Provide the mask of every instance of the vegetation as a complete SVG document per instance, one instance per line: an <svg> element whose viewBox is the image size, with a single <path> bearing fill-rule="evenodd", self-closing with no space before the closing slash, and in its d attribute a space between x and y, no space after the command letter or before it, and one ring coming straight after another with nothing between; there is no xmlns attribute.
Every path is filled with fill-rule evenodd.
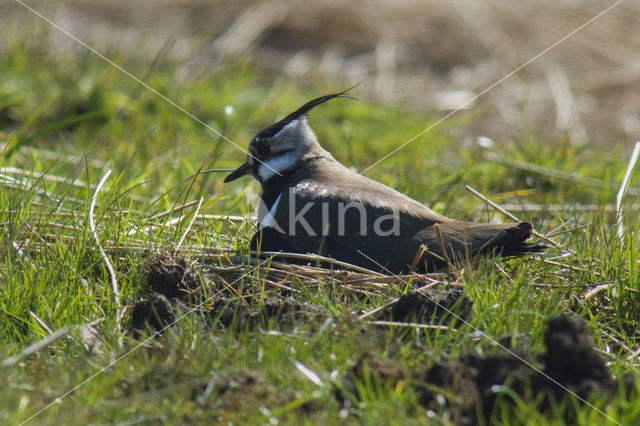
<svg viewBox="0 0 640 426"><path fill-rule="evenodd" d="M465 189L467 184L552 238L560 246L539 257L504 260L494 259L433 277L438 289L462 288L464 297L448 307L465 322L450 314L432 316L427 327L374 324L360 317L425 283L416 277L388 278L301 268L297 276L284 266L273 266L283 278L271 279L269 261L243 267L232 253L246 247L254 228L250 220L228 220L216 215L252 216L260 186L246 179L223 186L224 171L241 163L246 153L89 52L64 60L47 56L42 46L15 41L4 54L0 92L1 183L0 192L0 335L1 423L93 423L281 422L444 423L465 421L450 403L424 407L413 371L425 371L444 357L489 356L501 353L496 341L507 343L537 367L549 319L568 311L585 320L593 344L615 377L617 392L592 394L587 405L571 395L547 405L539 395L505 390L490 412L477 417L495 422L526 424L575 422L637 424L640 420L638 393L638 344L640 324L638 213L630 191L624 203L624 235L617 237L615 197L629 160L617 150L602 152L564 140L539 140L533 132L519 139L481 144L454 140L447 131L465 118L452 117L366 173L454 218L474 220L510 220ZM325 80L304 88L273 79L252 63L232 63L194 80L181 79L177 65L161 57L151 66L112 51L108 57L244 149L254 133L313 97L343 88ZM323 146L344 163L363 170L438 119L439 115L410 114L397 107L350 100L335 100L313 112L309 119ZM149 269L173 263L197 274L191 296L170 306L177 321L161 333L143 324L135 334L130 326L136 302L150 297ZM276 296L305 308L287 317L264 307ZM526 170L513 159L571 174L564 177ZM377 376L375 363L395 367L400 373ZM119 299L100 246L115 269ZM232 308L231 319L220 306L220 300ZM45 343L29 353L24 350L37 342ZM470 299L469 313L460 307ZM97 184L111 171L102 188Z"/></svg>

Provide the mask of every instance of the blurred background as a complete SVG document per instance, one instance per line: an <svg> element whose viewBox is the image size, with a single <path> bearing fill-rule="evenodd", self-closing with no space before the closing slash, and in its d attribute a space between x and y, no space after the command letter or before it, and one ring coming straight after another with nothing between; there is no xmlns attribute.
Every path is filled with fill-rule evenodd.
<svg viewBox="0 0 640 426"><path fill-rule="evenodd" d="M321 84L335 91L360 82L356 96L383 103L392 103L411 111L440 110L443 114L460 107L469 119L457 124L452 134L461 140L482 135L498 140L530 133L549 138L567 136L573 144L589 143L604 147L621 143L626 152L640 136L640 1L625 1L478 98L474 97L615 3L611 1L573 0L535 0L515 2L506 0L421 0L307 1L267 0L201 1L197 0L113 1L94 0L32 1L24 2L100 52L125 52L142 63L152 63L160 55L180 63L176 78L195 79L231 61L250 60L274 76L308 86ZM0 27L3 35L34 40L46 32L50 54L70 59L84 49L60 31L52 31L45 22L34 18L34 14L13 0L0 1Z"/></svg>

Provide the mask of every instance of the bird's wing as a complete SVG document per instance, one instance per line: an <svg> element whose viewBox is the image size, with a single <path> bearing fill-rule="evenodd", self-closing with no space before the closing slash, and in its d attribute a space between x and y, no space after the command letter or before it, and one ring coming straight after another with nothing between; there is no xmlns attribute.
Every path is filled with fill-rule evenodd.
<svg viewBox="0 0 640 426"><path fill-rule="evenodd" d="M418 250L419 244L414 242L411 238L417 231L434 222L428 219L416 216L402 209L376 199L364 192L352 191L347 194L344 189L334 183L322 183L310 180L306 180L285 189L275 210L273 226L278 232L263 240L266 247L282 249L306 253L317 253L376 270L380 270L382 265L396 272L406 267ZM366 196L367 202L360 201Z"/></svg>
<svg viewBox="0 0 640 426"><path fill-rule="evenodd" d="M515 256L542 250L547 247L539 243L526 243L532 232L532 225L528 223L490 224L455 221L457 222L443 223L427 227L417 234L415 238L432 252L443 257L443 251L449 260L453 261L462 258L469 258L494 251L499 253L503 256Z"/></svg>
<svg viewBox="0 0 640 426"><path fill-rule="evenodd" d="M390 199L378 191L367 188L353 186L349 188L339 184L306 180L288 188L277 207L276 218L288 218L287 223L279 223L285 233L292 235L321 235L344 238L357 238L392 235L397 236L410 237L426 227L437 222L436 217L427 217L420 215L422 205L409 198L400 200Z"/></svg>
<svg viewBox="0 0 640 426"><path fill-rule="evenodd" d="M312 196L319 194L318 189L340 200L348 200L352 202L365 204L384 209L392 209L407 217L414 218L413 222L423 224L453 221L448 218L435 212L423 204L388 186L360 174L344 166L332 158L307 163L308 174L306 179L298 183L296 191L300 193L307 192Z"/></svg>

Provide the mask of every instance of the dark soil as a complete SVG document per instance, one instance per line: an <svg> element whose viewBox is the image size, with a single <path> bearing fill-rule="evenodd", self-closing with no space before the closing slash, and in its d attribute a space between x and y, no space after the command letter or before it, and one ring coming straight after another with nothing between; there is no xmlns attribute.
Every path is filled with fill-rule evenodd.
<svg viewBox="0 0 640 426"><path fill-rule="evenodd" d="M177 311L181 307L187 307L203 300L195 297L205 285L219 281L219 277L202 275L185 259L168 254L164 254L157 257L144 266L143 271L150 292L150 296L136 303L131 310L131 329L137 335L147 327L159 331L175 320ZM253 328L257 326L267 326L270 321L275 321L284 326L291 326L328 317L330 313L312 303L301 301L289 294L274 292L264 299L257 300L252 293L241 296L236 292L229 291L225 286L219 286L216 297L198 308L203 311L208 311L208 317L212 325L227 328ZM468 318L473 304L463 293L462 287L454 287L446 289L429 288L405 294L393 305L377 314L379 319L401 322L415 322L432 324L453 323L460 318Z"/></svg>
<svg viewBox="0 0 640 426"><path fill-rule="evenodd" d="M300 303L291 298L284 298L272 297L259 304L255 309L246 305L239 299L229 299L221 296L213 304L207 315L212 325L224 328L251 329L257 326L265 326L272 320L278 321L282 325L292 325L298 322L310 321L328 315L325 311L318 307L309 303ZM155 331L159 331L176 320L176 313L182 307L189 306L177 299L171 300L161 294L153 292L149 297L137 302L133 307L131 313L131 323L130 327L135 336L139 336L141 331L148 327Z"/></svg>
<svg viewBox="0 0 640 426"><path fill-rule="evenodd" d="M305 322L328 316L327 312L321 308L308 302L300 302L292 297L285 297L273 296L266 299L252 308L248 306L238 299L232 299L220 298L215 302L211 311L210 316L215 323L226 328L233 327L247 328L252 328L259 325L266 326L268 322L273 320L277 321L282 325L293 325L298 322Z"/></svg>
<svg viewBox="0 0 640 426"><path fill-rule="evenodd" d="M226 328L247 323L252 314L251 308L238 300L219 297L214 303L210 312L209 316L213 324Z"/></svg>
<svg viewBox="0 0 640 426"><path fill-rule="evenodd" d="M292 297L283 298L277 297L272 297L265 300L258 311L266 318L271 318L298 321L299 320L306 320L321 316L326 316L327 312L318 306L308 302L300 302Z"/></svg>
<svg viewBox="0 0 640 426"><path fill-rule="evenodd" d="M476 424L478 412L483 413L483 417L488 419L495 404L504 395L500 386L506 386L523 397L529 381L529 377L534 371L520 360L506 351L501 353L484 357L473 355L467 355L456 358L445 357L419 376L420 382L430 385L425 387L417 386L418 397L421 404L436 411L444 409L451 410L455 415L457 424ZM455 397L451 398L444 397L449 393ZM432 386L439 388L446 392L435 390Z"/></svg>
<svg viewBox="0 0 640 426"><path fill-rule="evenodd" d="M610 372L604 360L591 344L591 339L582 320L576 317L562 315L551 320L544 336L544 341L546 348L546 352L541 358L545 373L562 384L570 388L584 399L593 392L610 392L614 390L615 384ZM562 389L555 385L556 395L562 394Z"/></svg>
<svg viewBox="0 0 640 426"><path fill-rule="evenodd" d="M200 277L197 271L186 259L170 255L164 254L159 257L145 266L144 273L146 281L152 292L156 292L170 299L185 299L188 295L201 287Z"/></svg>
<svg viewBox="0 0 640 426"><path fill-rule="evenodd" d="M292 326L325 318L331 314L318 306L308 302L300 302L295 297L275 294L261 301L253 300L248 296L242 299L238 296L220 295L208 306L203 306L201 310L208 311L208 317L212 325L224 328L251 329L258 326L266 327L270 321L277 321L280 326ZM447 290L431 289L427 291L409 293L403 296L393 305L379 314L378 318L395 321L407 321L434 324L439 324L446 321L455 322L457 317L466 318L471 311L472 302L466 297L462 296L462 288L455 287ZM179 297L170 298L165 294L153 291L149 297L138 302L133 306L131 314L131 329L139 332L144 329L146 323L153 330L158 331L175 320L177 311L190 305ZM174 288L168 294L179 295L188 294Z"/></svg>
<svg viewBox="0 0 640 426"><path fill-rule="evenodd" d="M470 315L472 308L472 301L467 297L463 295L463 287L456 286L446 289L427 288L423 290L410 292L404 295L394 304L385 313L389 320L399 322L412 322L434 324L441 324L446 321L454 322L460 318L465 319Z"/></svg>
<svg viewBox="0 0 640 426"><path fill-rule="evenodd" d="M153 292L147 299L136 302L131 310L130 319L130 328L136 338L148 327L154 331L159 331L176 320L176 306L168 298L161 294Z"/></svg>
<svg viewBox="0 0 640 426"><path fill-rule="evenodd" d="M542 410L547 410L555 403L561 402L569 393L567 388L584 400L595 394L602 398L610 398L616 390L616 383L604 360L593 347L584 322L577 317L562 315L549 321L544 337L546 351L538 356L514 350L485 356L471 354L453 358L446 356L429 368L424 369L418 366L407 372L403 371L392 360L383 360L370 355L363 355L354 366L347 371L341 382L342 388L337 394L346 404L350 404L350 398L360 399L355 382L394 387L399 381L407 381L413 385L419 401L424 407L432 410L453 413L455 424L476 424L486 422L490 423L493 409L498 401L514 402L509 394L513 392L526 401L530 398L538 398ZM575 421L570 405L565 414L567 422ZM525 364L523 360L541 370L544 375ZM556 384L544 376L552 377ZM630 382L626 388L632 389Z"/></svg>
<svg viewBox="0 0 640 426"><path fill-rule="evenodd" d="M539 356L517 353L521 358L541 369L544 375L531 368L511 353L506 351L487 356L467 355L454 359L443 359L426 371L422 376L424 382L452 392L456 398L447 399L445 393L435 392L431 386L418 389L421 403L434 410L442 405L436 401L446 401L446 405L458 415L457 422L461 424L476 424L480 414L488 422L495 404L499 399L513 401L503 390L503 385L526 400L528 388L531 396L543 394L542 409L549 409L553 402L560 402L568 393L567 389L584 399L595 393L605 398L610 397L615 390L615 382L605 362L592 346L590 337L582 320L576 317L565 315L561 315L549 321L544 337L546 352ZM566 414L571 421L572 414L569 410ZM550 376L556 383L544 376Z"/></svg>
<svg viewBox="0 0 640 426"><path fill-rule="evenodd" d="M130 328L137 337L147 327L159 331L175 320L177 310L181 307L193 305L195 301L202 302L194 297L202 288L201 279L206 284L217 279L201 275L186 259L167 254L162 254L144 266L143 271L150 293L148 297L136 303L131 310ZM300 302L292 297L277 294L258 301L250 294L242 297L230 292L219 292L218 296L210 303L204 303L201 310L209 310L208 316L213 324L227 328L233 326L253 328L258 325L265 325L271 320L276 320L282 323L291 324L298 321L307 321L320 316L328 316L324 310L308 302Z"/></svg>

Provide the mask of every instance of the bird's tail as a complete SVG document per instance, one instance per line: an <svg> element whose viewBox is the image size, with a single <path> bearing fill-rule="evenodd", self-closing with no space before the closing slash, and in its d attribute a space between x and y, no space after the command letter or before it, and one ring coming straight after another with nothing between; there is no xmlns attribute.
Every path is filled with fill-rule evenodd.
<svg viewBox="0 0 640 426"><path fill-rule="evenodd" d="M452 221L430 226L421 233L419 240L429 248L429 252L425 254L426 266L428 270L438 269L446 265L447 260L453 262L477 259L478 256L489 255L498 255L503 257L520 256L529 253L541 252L550 247L541 242L525 242L531 237L533 229L532 225L526 222L506 224L492 224Z"/></svg>
<svg viewBox="0 0 640 426"><path fill-rule="evenodd" d="M475 252L479 254L482 253L495 251L496 253L506 257L511 256L519 256L529 253L542 252L550 247L542 242L535 242L529 243L525 242L532 236L533 226L529 223L525 222L521 222L517 224L495 225L486 225L490 232L492 227L498 227L494 231L494 235L487 240L480 249Z"/></svg>

